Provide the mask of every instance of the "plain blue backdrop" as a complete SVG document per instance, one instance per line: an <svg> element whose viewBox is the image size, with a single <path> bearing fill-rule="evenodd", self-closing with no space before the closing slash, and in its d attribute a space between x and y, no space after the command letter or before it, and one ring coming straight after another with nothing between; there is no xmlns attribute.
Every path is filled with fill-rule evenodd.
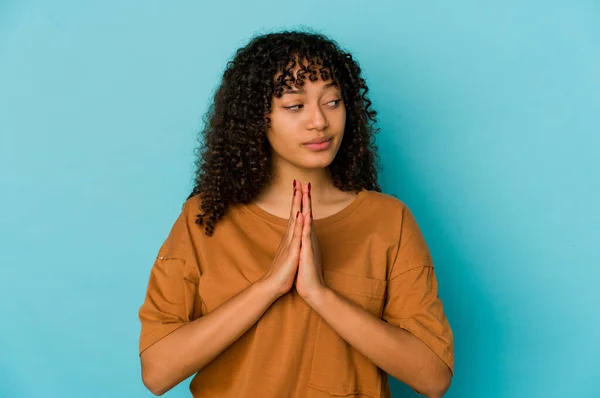
<svg viewBox="0 0 600 398"><path fill-rule="evenodd" d="M600 262L598 251L600 240L600 4L596 1L364 1L312 0L289 3L274 1L6 1L0 1L0 246L0 396L4 398L150 397L141 382L137 350L139 327L137 315L153 260L192 186L194 151L202 118L228 58L254 34L306 25L329 35L353 53L362 66L380 122L378 139L384 168L380 180L384 192L396 195L412 209L432 250L443 302L455 334L456 374L447 397L600 397ZM415 397L407 387L393 380L393 397ZM189 397L187 381L168 393L167 397Z"/></svg>

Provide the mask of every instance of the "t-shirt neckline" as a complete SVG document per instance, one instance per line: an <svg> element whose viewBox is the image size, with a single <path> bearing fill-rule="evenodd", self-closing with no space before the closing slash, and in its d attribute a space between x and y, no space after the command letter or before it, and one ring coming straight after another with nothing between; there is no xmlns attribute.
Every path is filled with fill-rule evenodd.
<svg viewBox="0 0 600 398"><path fill-rule="evenodd" d="M313 220L315 227L326 226L345 218L355 211L365 199L368 191L363 189L357 193L357 195L351 203L338 212L323 218ZM284 227L288 225L288 218L282 218L266 211L253 202L245 204L242 204L242 206L259 217L264 220Z"/></svg>

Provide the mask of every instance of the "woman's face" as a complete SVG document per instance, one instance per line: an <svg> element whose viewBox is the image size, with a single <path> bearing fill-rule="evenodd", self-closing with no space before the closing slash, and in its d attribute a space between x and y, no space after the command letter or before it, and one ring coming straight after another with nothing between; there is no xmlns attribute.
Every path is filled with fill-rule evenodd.
<svg viewBox="0 0 600 398"><path fill-rule="evenodd" d="M308 169L327 167L334 159L340 146L344 133L346 112L339 88L333 85L331 80L311 82L307 79L301 89L292 86L292 90L285 91L281 98L273 97L270 116L271 122L266 134L272 148L274 160L278 162L282 161L290 163L299 168ZM328 142L321 144L309 144L310 141L328 139Z"/></svg>

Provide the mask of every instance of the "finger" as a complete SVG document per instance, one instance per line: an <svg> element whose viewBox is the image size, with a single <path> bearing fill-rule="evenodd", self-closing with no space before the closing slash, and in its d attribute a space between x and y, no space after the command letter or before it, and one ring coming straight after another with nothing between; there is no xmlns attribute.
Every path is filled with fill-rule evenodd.
<svg viewBox="0 0 600 398"><path fill-rule="evenodd" d="M301 245L302 249L308 251L308 253L312 253L313 242L312 241L312 222L310 213L304 217L303 222Z"/></svg>
<svg viewBox="0 0 600 398"><path fill-rule="evenodd" d="M295 216L294 206L295 206L296 195L298 183L295 179L293 182L293 193L290 210L290 218L289 216L290 225L293 221Z"/></svg>
<svg viewBox="0 0 600 398"><path fill-rule="evenodd" d="M301 213L302 194L301 183L298 181L296 181L296 187L294 197L292 203L292 211L290 215L290 219L291 223L288 227L287 235L288 237L287 242L290 243L293 238L294 229L298 221L296 214Z"/></svg>
<svg viewBox="0 0 600 398"><path fill-rule="evenodd" d="M302 183L298 180L296 180L296 190L298 191L297 206L297 207L293 210L302 212L302 204L303 188Z"/></svg>
<svg viewBox="0 0 600 398"><path fill-rule="evenodd" d="M309 181L307 188L308 194L308 200L309 205L308 205L311 216L311 220L312 218L312 210L313 212L312 204L311 189L311 185Z"/></svg>
<svg viewBox="0 0 600 398"><path fill-rule="evenodd" d="M302 233L303 239L308 239L309 241L311 237L312 227L312 218L310 212L305 216L304 215Z"/></svg>
<svg viewBox="0 0 600 398"><path fill-rule="evenodd" d="M286 236L289 238L290 234L291 235L289 231L291 230L295 220L295 213L296 215L295 207L297 192L297 182L295 179L293 182L293 192L290 209L290 212L288 220L288 224L286 232Z"/></svg>
<svg viewBox="0 0 600 398"><path fill-rule="evenodd" d="M290 244L290 248L294 254L298 254L300 250L301 246L303 226L304 215L299 211L298 214L295 225L293 231L292 238Z"/></svg>
<svg viewBox="0 0 600 398"><path fill-rule="evenodd" d="M314 231L312 207L311 184L310 181L306 186L304 190L307 193L303 197L304 208L306 208L305 215L307 225L309 225L308 231L311 243L314 245L316 237Z"/></svg>
<svg viewBox="0 0 600 398"><path fill-rule="evenodd" d="M303 210L303 199L304 191L302 183L299 181L298 180L297 188L299 189L300 193L300 206L299 211L302 212Z"/></svg>
<svg viewBox="0 0 600 398"><path fill-rule="evenodd" d="M306 218L310 210L309 199L309 184L303 187L302 204L302 212L305 217Z"/></svg>

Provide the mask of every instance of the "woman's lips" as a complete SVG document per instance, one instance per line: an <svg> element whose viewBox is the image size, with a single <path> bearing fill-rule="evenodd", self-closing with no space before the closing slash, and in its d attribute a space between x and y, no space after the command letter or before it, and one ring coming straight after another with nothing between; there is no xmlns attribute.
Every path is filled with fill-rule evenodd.
<svg viewBox="0 0 600 398"><path fill-rule="evenodd" d="M332 139L328 139L330 140L321 143L303 144L306 147L314 151L320 151L328 149L331 143Z"/></svg>

